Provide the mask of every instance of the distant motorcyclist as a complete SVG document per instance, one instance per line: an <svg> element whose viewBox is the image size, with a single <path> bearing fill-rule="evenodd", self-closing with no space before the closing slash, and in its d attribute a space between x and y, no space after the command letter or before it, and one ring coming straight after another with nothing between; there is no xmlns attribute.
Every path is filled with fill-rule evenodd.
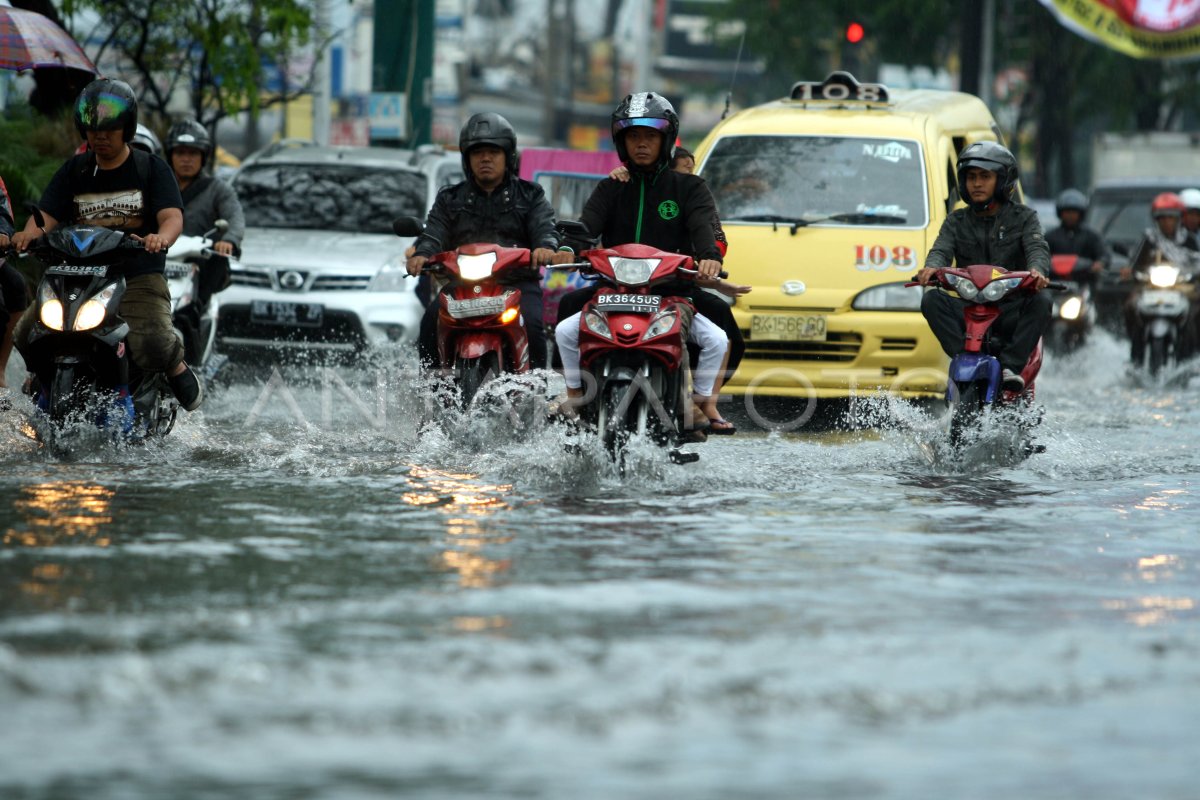
<svg viewBox="0 0 1200 800"><path fill-rule="evenodd" d="M1062 192L1056 200L1056 210L1060 226L1048 232L1045 236L1051 255L1074 255L1091 261L1090 270L1093 277L1103 271L1110 257L1107 246L1102 236L1094 229L1084 224L1089 205L1087 198L1081 191L1071 188Z"/></svg>
<svg viewBox="0 0 1200 800"><path fill-rule="evenodd" d="M1025 389L1021 372L1050 321L1054 302L1042 290L1049 284L1050 252L1035 211L1014 199L1018 176L1017 160L1007 148L995 142L979 142L966 147L957 161L958 191L969 207L953 211L946 219L916 281L929 286L942 268L987 264L1011 270L1029 270L1038 274L1033 292L1008 295L999 304L1001 312L995 326L1006 342L999 356L1004 388L1013 392ZM946 353L952 357L965 347L965 301L941 288L925 293L921 310Z"/></svg>
<svg viewBox="0 0 1200 800"><path fill-rule="evenodd" d="M148 127L142 123L138 123L133 136L129 143L129 147L139 149L161 158L165 155L161 142L156 134Z"/></svg>
<svg viewBox="0 0 1200 800"><path fill-rule="evenodd" d="M1182 227L1187 234L1200 238L1200 188L1188 188L1179 193L1180 198L1184 204L1184 209L1181 217Z"/></svg>
<svg viewBox="0 0 1200 800"><path fill-rule="evenodd" d="M1151 214L1155 224L1146 230L1130 258L1129 266L1121 271L1121 279L1128 280L1157 263L1168 263L1180 268L1185 268L1195 264L1200 245L1196 237L1182 225L1182 218L1187 204L1177 193L1165 192L1156 196L1151 203ZM1140 365L1144 359L1144 333L1141 315L1138 310L1139 291L1132 291L1125 300L1123 308L1127 334L1130 338L1131 360L1134 365ZM1180 357L1187 357L1192 351L1197 309L1193 306L1186 329L1193 332L1181 344Z"/></svg>
<svg viewBox="0 0 1200 800"><path fill-rule="evenodd" d="M40 201L45 227L32 214L23 230L14 235L12 245L23 252L30 243L61 224L88 224L124 231L143 243L146 250L118 267L127 284L118 312L129 325L128 344L133 362L144 371L165 374L172 391L186 411L197 410L203 399L202 384L183 359L183 346L176 335L172 321L169 289L164 275L165 253L182 232L182 199L169 167L162 159L128 146L136 130L138 107L136 96L128 83L102 77L85 86L74 106L74 121L79 134L88 141L89 151L73 156L54 174ZM37 304L30 304L13 333L16 345L24 353Z"/></svg>
<svg viewBox="0 0 1200 800"><path fill-rule="evenodd" d="M440 191L405 266L410 275L418 275L431 256L468 244L483 243L531 249L533 264L513 285L521 291L521 310L528 337L530 364L541 369L546 363L547 351L543 320L543 302L539 268L550 262L559 244L554 212L540 185L518 178L519 155L515 130L505 118L493 112L482 112L469 118L460 131L459 143L465 180ZM435 367L438 362L437 331L438 303L427 305L418 339L419 356L424 367Z"/></svg>
<svg viewBox="0 0 1200 800"><path fill-rule="evenodd" d="M185 120L174 124L167 134L166 154L179 186L184 205L183 218L183 236L201 236L210 231L218 219L227 220L228 226L211 248L219 255L201 266L198 299L193 308L198 314L204 310L213 294L227 288L230 278L229 257L238 255L245 228L243 209L233 189L225 181L204 173L213 154L213 142L206 128L194 120Z"/></svg>
<svg viewBox="0 0 1200 800"><path fill-rule="evenodd" d="M28 294L23 276L11 265L4 261L0 261L0 388L6 388L5 372L13 344L13 332L21 313L28 306ZM0 248L7 247L14 232L14 223L9 197L4 182L0 178Z"/></svg>

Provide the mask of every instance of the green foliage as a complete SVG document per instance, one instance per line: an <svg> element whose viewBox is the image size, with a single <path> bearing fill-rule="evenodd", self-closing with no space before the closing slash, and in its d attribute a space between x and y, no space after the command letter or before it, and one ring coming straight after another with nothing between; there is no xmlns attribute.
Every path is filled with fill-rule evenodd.
<svg viewBox="0 0 1200 800"><path fill-rule="evenodd" d="M21 229L27 217L26 204L38 202L45 187L59 167L69 158L79 142L69 115L52 120L31 116L26 109L10 109L7 117L0 118L0 175L6 184L12 204L17 230Z"/></svg>

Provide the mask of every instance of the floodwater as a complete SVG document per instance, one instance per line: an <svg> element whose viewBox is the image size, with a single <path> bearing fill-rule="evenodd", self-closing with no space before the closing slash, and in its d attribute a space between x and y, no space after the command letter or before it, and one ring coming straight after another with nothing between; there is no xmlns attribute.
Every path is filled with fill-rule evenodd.
<svg viewBox="0 0 1200 800"><path fill-rule="evenodd" d="M1045 452L1014 464L974 465L923 456L922 411L897 403L874 408L882 428L749 432L708 442L697 465L671 465L644 451L621 476L588 446L567 448L557 427L502 435L500 423L420 426L421 402L396 374L268 375L217 391L163 443L52 459L28 438L22 401L0 418L0 798L267 798L713 798L1195 798L1200 742L1200 387L1139 388L1121 373L1122 346L1101 338L1076 357L1049 360L1040 382Z"/></svg>

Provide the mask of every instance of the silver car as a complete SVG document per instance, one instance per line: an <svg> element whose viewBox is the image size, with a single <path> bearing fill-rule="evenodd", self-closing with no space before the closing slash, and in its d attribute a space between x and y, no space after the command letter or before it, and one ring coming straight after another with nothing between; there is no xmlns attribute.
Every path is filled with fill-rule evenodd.
<svg viewBox="0 0 1200 800"><path fill-rule="evenodd" d="M413 240L397 238L392 232L392 221L399 216L425 216L440 188L462 180L461 158L438 148L424 148L414 151L383 148L296 146L292 142L251 155L231 180L247 216L240 263L233 265L231 286L222 295L219 335L222 352L273 351L361 353L382 344L414 341L423 310L415 292L416 280L406 278L403 252Z"/></svg>

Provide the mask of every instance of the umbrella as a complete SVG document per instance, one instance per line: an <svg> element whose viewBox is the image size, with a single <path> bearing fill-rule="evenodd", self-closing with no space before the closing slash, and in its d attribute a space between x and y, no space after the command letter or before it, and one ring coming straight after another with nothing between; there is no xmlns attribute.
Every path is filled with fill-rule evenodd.
<svg viewBox="0 0 1200 800"><path fill-rule="evenodd" d="M4 6L0 6L0 69L21 71L46 67L64 67L77 69L96 74L97 70L76 41L64 30L44 15L31 11Z"/></svg>

